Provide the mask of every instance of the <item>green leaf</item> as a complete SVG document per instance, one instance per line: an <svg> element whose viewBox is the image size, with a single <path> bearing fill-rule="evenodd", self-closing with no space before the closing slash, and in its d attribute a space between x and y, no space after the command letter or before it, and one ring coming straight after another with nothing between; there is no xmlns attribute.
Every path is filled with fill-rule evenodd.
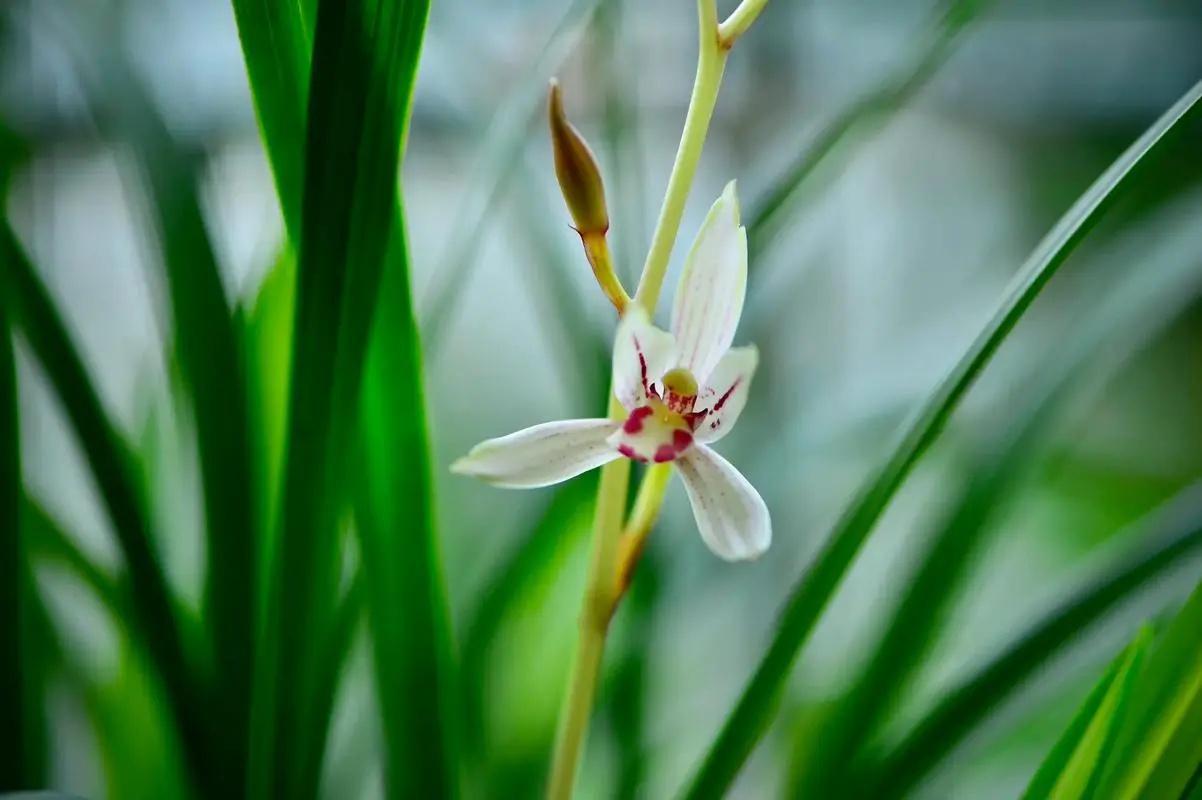
<svg viewBox="0 0 1202 800"><path fill-rule="evenodd" d="M262 537L261 552L268 553L274 551L288 409L288 384L291 371L291 335L295 320L296 280L296 259L291 247L284 247L269 271L249 311L237 313L243 328L240 338L244 345L247 367L248 399L254 436L252 447L253 470L259 516L258 529ZM260 559L260 607L265 607L268 572L266 559Z"/></svg>
<svg viewBox="0 0 1202 800"><path fill-rule="evenodd" d="M938 436L958 404L1032 302L1097 221L1157 154L1162 153L1172 134L1185 130L1202 108L1202 82L1198 83L1134 143L1094 184L1057 223L1023 265L997 312L955 367L928 398L883 466L868 480L844 512L816 558L792 592L768 650L685 793L694 800L720 797L728 791L737 773L769 726L795 661L834 592L880 516L917 461Z"/></svg>
<svg viewBox="0 0 1202 800"><path fill-rule="evenodd" d="M908 736L879 761L872 788L882 800L904 796L966 737L975 725L1053 657L1071 644L1076 636L1137 591L1180 563L1182 559L1202 548L1202 484L1197 484L1174 497L1137 524L1126 538L1136 543L1129 552L1113 560L1047 613L956 688L952 689L916 724Z"/></svg>
<svg viewBox="0 0 1202 800"><path fill-rule="evenodd" d="M1024 800L1082 800L1094 796L1098 780L1112 750L1116 734L1130 707L1132 692L1152 640L1151 630L1145 627L1133 642L1117 657L1039 769L1023 796Z"/></svg>
<svg viewBox="0 0 1202 800"><path fill-rule="evenodd" d="M1202 581L1169 626L1152 651L1132 699L1133 714L1121 730L1116 758L1105 773L1100 796L1125 800L1148 797L1180 798L1202 758L1202 634Z"/></svg>
<svg viewBox="0 0 1202 800"><path fill-rule="evenodd" d="M226 298L221 273L198 198L198 162L176 141L127 64L107 42L91 42L90 58L79 71L107 114L103 118L132 148L149 193L172 313L174 345L196 426L207 537L207 567L204 602L220 692L222 764L214 771L224 783L223 794L232 794L244 786L258 571L258 546L251 467L248 401L243 350Z"/></svg>
<svg viewBox="0 0 1202 800"><path fill-rule="evenodd" d="M363 0L322 0L317 11L309 101L287 436L277 542L262 651L256 670L255 706L252 710L251 796L301 798L315 794L328 725L315 694L320 671L321 649L332 625L338 585L338 523L355 454L359 398L373 319L396 216L400 149L428 4Z"/></svg>
<svg viewBox="0 0 1202 800"><path fill-rule="evenodd" d="M305 158L305 117L308 97L316 0L297 0L293 3L274 0L231 0L260 128L274 177L286 229L292 242L301 242L301 221Z"/></svg>
<svg viewBox="0 0 1202 800"><path fill-rule="evenodd" d="M0 707L10 710L3 719L3 739L12 745L0 749L0 793L35 787L27 770L27 751L30 747L25 710L25 695L34 688L25 684L32 676L26 675L22 655L24 651L22 629L24 596L26 588L22 565L24 557L20 534L21 466L17 380L13 333L4 304L0 302L0 442L8 444L0 445Z"/></svg>
<svg viewBox="0 0 1202 800"><path fill-rule="evenodd" d="M128 568L137 624L164 685L187 757L193 782L203 789L213 782L209 720L200 699L200 681L185 656L179 613L167 583L151 532L142 494L133 476L137 473L133 459L104 410L101 401L67 328L7 220L0 229L0 287L13 317L55 389L99 489L100 496Z"/></svg>
<svg viewBox="0 0 1202 800"><path fill-rule="evenodd" d="M479 594L479 599L463 628L461 655L461 678L464 718L464 742L472 761L486 756L486 694L489 689L488 672L490 654L505 621L516 613L515 606L534 585L543 584L550 580L549 571L562 547L564 538L581 517L581 509L591 505L597 489L597 473L591 472L558 487L537 521L529 527L530 533L494 571L493 577Z"/></svg>

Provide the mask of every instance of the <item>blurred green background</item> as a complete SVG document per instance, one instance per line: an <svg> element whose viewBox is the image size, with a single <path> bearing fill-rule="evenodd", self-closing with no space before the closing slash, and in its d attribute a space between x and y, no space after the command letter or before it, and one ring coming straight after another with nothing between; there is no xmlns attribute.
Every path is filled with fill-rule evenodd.
<svg viewBox="0 0 1202 800"><path fill-rule="evenodd" d="M581 798L669 798L688 778L757 664L788 592L857 488L889 452L897 430L975 338L1028 252L1094 179L1202 74L1202 6L1182 0L957 3L964 18L948 23L929 2L774 0L732 56L668 278L674 282L687 243L726 180L737 178L752 249L747 307L736 342L757 344L763 361L744 421L721 449L763 493L775 520L772 550L755 564L724 565L700 543L683 490L674 484L628 601L616 619L579 787ZM587 554L594 475L554 489L509 493L448 474L446 466L478 441L546 420L603 413L614 313L595 286L556 187L542 105L547 79L559 76L572 119L592 144L606 176L617 268L632 289L650 238L689 95L697 41L693 2L435 0L430 11L402 174L415 302L422 339L437 529L462 692L466 797L538 796L569 664ZM1202 476L1202 130L1194 123L1104 218L1038 299L889 509L804 650L779 716L729 796L788 797L810 740L863 667L899 599L925 535L956 499L979 448L1026 399L1035 375L1118 284L1177 265L1199 277L1141 312L1141 324L1163 327L1125 353L1123 331L1110 331L1116 361L1083 377L1039 440L935 632L935 645L879 737L894 742L927 706L1127 543L1130 525ZM207 557L196 429L172 352L173 315L161 278L148 197L114 121L134 81L199 170L201 207L230 305L253 310L267 277L290 269L284 224L256 120L232 6L221 0L111 0L89 4L26 0L7 9L0 86L3 119L28 150L8 189L7 216L70 328L111 419L145 465L152 515L170 582L185 608L200 609ZM34 577L69 666L47 671L48 785L90 797L169 796L182 780L148 665L123 633L128 623L53 552L33 556ZM1143 622L1179 605L1197 582L1202 561L1190 555L1077 639L949 755L913 797L992 799L1018 796L1109 662ZM42 368L16 338L22 472L29 502L107 577L122 561L94 481ZM334 704L320 793L331 798L382 797L380 718L365 630L359 629ZM289 345L286 323L263 344L268 364ZM140 775L125 795L115 770ZM792 167L813 164L799 184Z"/></svg>

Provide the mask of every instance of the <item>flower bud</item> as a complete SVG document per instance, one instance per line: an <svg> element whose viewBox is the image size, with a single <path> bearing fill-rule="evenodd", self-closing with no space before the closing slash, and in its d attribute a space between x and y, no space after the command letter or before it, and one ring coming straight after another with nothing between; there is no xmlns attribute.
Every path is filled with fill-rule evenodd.
<svg viewBox="0 0 1202 800"><path fill-rule="evenodd" d="M602 180L596 159L582 136L567 119L563 107L561 91L557 81L552 79L549 92L548 108L556 174L565 200L578 232L582 235L604 235L610 227Z"/></svg>

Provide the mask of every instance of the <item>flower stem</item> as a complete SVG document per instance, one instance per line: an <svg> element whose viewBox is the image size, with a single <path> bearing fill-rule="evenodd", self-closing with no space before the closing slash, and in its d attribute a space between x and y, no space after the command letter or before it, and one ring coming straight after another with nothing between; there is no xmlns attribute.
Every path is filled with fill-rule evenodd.
<svg viewBox="0 0 1202 800"><path fill-rule="evenodd" d="M650 314L654 313L677 234L716 103L726 63L727 51L720 45L714 0L699 0L700 27L698 63L695 80L683 130L660 213L635 298Z"/></svg>
<svg viewBox="0 0 1202 800"><path fill-rule="evenodd" d="M579 633L567 695L561 710L547 797L551 800L567 800L571 797L581 751L585 741L590 714L603 654L605 640L615 600L614 578L619 540L630 473L630 460L621 458L602 467L594 521L593 544L588 573L585 599L579 622ZM611 418L619 419L625 410L611 393L609 412Z"/></svg>
<svg viewBox="0 0 1202 800"><path fill-rule="evenodd" d="M594 522L593 543L579 633L567 696L562 706L547 796L551 800L570 800L597 685L609 623L620 597L618 559L631 463L626 459L618 459L602 468ZM719 92L729 46L720 36L715 0L699 0L699 54L695 81L680 141L652 242L634 300L650 312L654 312ZM658 475L647 490L646 529L650 528L660 504L671 471L649 472L647 476ZM609 417L620 420L626 412L610 391ZM635 522L641 518L636 508Z"/></svg>
<svg viewBox="0 0 1202 800"><path fill-rule="evenodd" d="M640 485L631 516L623 533L618 564L615 598L615 606L627 590L650 533L659 514L672 474L672 465L668 463L649 465Z"/></svg>

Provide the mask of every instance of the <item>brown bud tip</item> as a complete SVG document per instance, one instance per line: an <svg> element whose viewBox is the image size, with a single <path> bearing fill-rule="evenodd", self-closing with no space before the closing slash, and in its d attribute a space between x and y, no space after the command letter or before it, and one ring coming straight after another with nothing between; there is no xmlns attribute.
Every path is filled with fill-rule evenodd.
<svg viewBox="0 0 1202 800"><path fill-rule="evenodd" d="M582 136L567 119L563 108L562 95L558 82L552 78L548 98L548 113L557 179L576 228L581 234L603 234L608 230L609 222L602 179L595 157Z"/></svg>

